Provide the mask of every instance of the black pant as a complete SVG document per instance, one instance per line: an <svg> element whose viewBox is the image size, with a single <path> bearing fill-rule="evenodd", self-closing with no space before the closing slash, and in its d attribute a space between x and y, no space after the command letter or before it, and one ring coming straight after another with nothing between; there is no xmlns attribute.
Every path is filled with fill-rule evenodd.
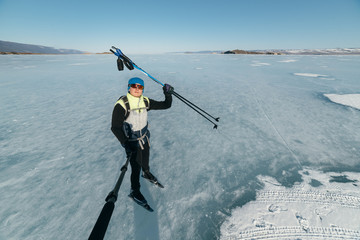
<svg viewBox="0 0 360 240"><path fill-rule="evenodd" d="M144 147L143 151L139 146L136 152L132 152L132 155L130 159L130 164L132 169L131 178L131 188L134 190L139 190L140 188L140 176L141 168L144 172L149 170L149 152L150 148L148 142L142 147Z"/></svg>

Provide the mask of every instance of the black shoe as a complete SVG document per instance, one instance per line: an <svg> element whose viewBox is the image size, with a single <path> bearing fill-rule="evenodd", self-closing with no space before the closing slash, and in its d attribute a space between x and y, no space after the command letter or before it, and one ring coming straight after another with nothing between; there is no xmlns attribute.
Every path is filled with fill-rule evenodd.
<svg viewBox="0 0 360 240"><path fill-rule="evenodd" d="M143 171L142 177L146 179L152 183L160 187L160 188L164 188L164 186L158 181L156 177L152 175L149 171L145 171L144 173Z"/></svg>
<svg viewBox="0 0 360 240"><path fill-rule="evenodd" d="M153 175L149 172L151 171L147 171L143 172L142 176L146 179L147 179L152 182L156 183L157 182L157 178Z"/></svg>
<svg viewBox="0 0 360 240"><path fill-rule="evenodd" d="M140 190L131 190L131 193L130 191L129 197L133 198L135 201L141 204L147 204L147 202L143 195L141 194Z"/></svg>

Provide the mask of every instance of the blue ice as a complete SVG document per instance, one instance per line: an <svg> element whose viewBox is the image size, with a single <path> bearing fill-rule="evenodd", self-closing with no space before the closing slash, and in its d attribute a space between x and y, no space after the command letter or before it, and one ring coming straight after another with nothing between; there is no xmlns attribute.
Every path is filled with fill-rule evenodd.
<svg viewBox="0 0 360 240"><path fill-rule="evenodd" d="M232 210L254 199L256 191L262 187L255 177L260 174L274 177L283 185L289 187L302 180L298 172L304 166L322 170L343 170L360 171L359 158L360 135L359 126L360 113L357 109L333 103L323 94L360 94L360 56L295 56L164 54L163 55L130 55L134 62L160 81L173 85L177 92L220 119L218 130L212 129L212 125L176 98L170 110L148 112L151 135L151 155L150 164L152 171L164 185L165 189L155 188L147 182L141 182L143 193L156 212L149 213L133 203L127 196L130 188L128 172L121 187L118 200L105 239L220 239L220 227ZM118 72L114 55L55 55L23 56L0 56L0 206L0 239L87 239L105 201L105 197L115 184L125 159L124 151L110 130L112 109L119 96L125 94L129 77L139 76L145 80L145 96L162 101L163 97L162 88L137 70Z"/></svg>

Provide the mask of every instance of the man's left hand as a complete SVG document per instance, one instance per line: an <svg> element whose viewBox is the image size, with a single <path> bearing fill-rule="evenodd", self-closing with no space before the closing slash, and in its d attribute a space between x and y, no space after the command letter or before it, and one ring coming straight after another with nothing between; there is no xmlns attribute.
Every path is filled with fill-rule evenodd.
<svg viewBox="0 0 360 240"><path fill-rule="evenodd" d="M170 85L169 84L165 84L163 87L163 91L165 95L169 95L173 93L174 92L174 88Z"/></svg>

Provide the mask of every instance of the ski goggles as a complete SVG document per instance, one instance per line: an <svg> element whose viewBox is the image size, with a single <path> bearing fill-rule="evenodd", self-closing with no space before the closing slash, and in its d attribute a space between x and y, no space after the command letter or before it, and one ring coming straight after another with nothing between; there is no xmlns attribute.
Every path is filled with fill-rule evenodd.
<svg viewBox="0 0 360 240"><path fill-rule="evenodd" d="M130 84L128 85L132 88L136 88L140 90L143 90L144 88L144 86L136 84Z"/></svg>

